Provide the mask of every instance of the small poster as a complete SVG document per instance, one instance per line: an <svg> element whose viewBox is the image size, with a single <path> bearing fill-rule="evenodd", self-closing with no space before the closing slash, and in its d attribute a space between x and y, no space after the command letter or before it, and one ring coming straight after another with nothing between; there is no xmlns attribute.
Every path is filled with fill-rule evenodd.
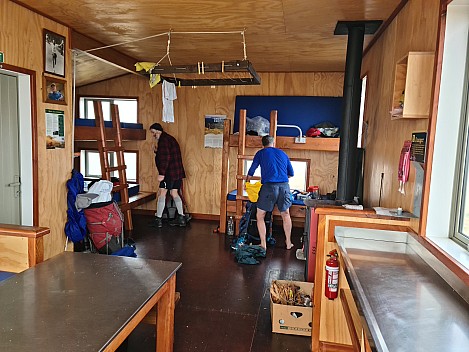
<svg viewBox="0 0 469 352"><path fill-rule="evenodd" d="M65 148L64 127L64 111L48 109L45 110L46 124L46 149Z"/></svg>
<svg viewBox="0 0 469 352"><path fill-rule="evenodd" d="M223 148L223 136L224 122L226 118L226 115L205 115L205 122L204 145L205 148Z"/></svg>
<svg viewBox="0 0 469 352"><path fill-rule="evenodd" d="M416 133L412 133L411 156L410 160L418 162L423 163L425 162L426 146L426 141L427 133L425 132L414 132Z"/></svg>

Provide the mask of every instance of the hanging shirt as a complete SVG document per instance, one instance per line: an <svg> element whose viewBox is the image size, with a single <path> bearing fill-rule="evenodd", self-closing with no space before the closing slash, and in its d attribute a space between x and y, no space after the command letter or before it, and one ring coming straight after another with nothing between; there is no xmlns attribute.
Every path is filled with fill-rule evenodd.
<svg viewBox="0 0 469 352"><path fill-rule="evenodd" d="M173 101L177 99L176 91L175 86L173 83L168 82L164 80L162 86L163 108L163 113L162 122L174 122L174 114Z"/></svg>

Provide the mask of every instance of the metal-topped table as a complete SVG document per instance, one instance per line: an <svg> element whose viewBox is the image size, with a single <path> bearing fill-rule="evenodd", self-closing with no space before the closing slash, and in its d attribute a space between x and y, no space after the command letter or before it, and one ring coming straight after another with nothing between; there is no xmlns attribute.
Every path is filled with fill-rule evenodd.
<svg viewBox="0 0 469 352"><path fill-rule="evenodd" d="M172 351L174 336L174 302L176 273L182 263L92 254L64 252L42 263L0 283L0 350L12 352L17 351L114 351L153 307L157 306L157 351Z"/></svg>
<svg viewBox="0 0 469 352"><path fill-rule="evenodd" d="M342 228L336 230L335 236L347 268L347 277L357 303L362 312L372 337L372 349L385 352L418 352L437 351L458 352L469 351L469 304L437 273L445 270L440 263L409 234L401 232Z"/></svg>

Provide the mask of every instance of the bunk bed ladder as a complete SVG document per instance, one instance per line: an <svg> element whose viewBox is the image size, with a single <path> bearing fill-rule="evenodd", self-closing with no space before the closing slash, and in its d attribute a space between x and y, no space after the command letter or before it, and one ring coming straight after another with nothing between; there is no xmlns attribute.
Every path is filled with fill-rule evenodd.
<svg viewBox="0 0 469 352"><path fill-rule="evenodd" d="M241 108L239 118L239 128L237 156L237 164L236 183L237 187L236 202L236 214L235 218L236 222L236 231L239 231L239 223L243 215L244 209L244 202L250 199L246 196L244 196L244 182L246 179L246 174L244 168L245 160L253 160L253 155L246 155L246 110L242 109ZM229 159L230 139L231 121L227 119L224 123L224 130L222 166L222 174L220 208L220 216L219 233L226 233L227 209L227 198L229 182ZM272 110L270 116L270 127L269 134L276 139L277 121L277 110ZM260 180L260 177L252 177L253 180Z"/></svg>
<svg viewBox="0 0 469 352"><path fill-rule="evenodd" d="M114 185L113 192L120 192L120 210L124 213L125 229L131 232L133 228L131 213L131 208L129 203L128 186L126 175L126 167L124 159L124 149L122 145L122 138L118 106L114 104L111 104L111 115L114 137L112 146L110 145L106 135L106 131L102 109L101 101L94 100L94 106L96 125L99 129L100 132L98 140L98 150L100 155L102 179L111 181L111 174L114 170L118 172L119 184ZM116 152L117 166L109 166L109 154L114 152Z"/></svg>
<svg viewBox="0 0 469 352"><path fill-rule="evenodd" d="M236 214L235 218L236 222L236 231L239 231L239 224L243 214L244 202L249 199L243 195L244 191L244 181L246 178L244 170L244 166L246 157L245 153L246 145L246 110L241 108L239 118L239 132L238 141L237 164L237 168L236 181L237 185L236 200Z"/></svg>
<svg viewBox="0 0 469 352"><path fill-rule="evenodd" d="M227 212L227 196L228 192L229 166L230 137L231 129L231 120L225 118L224 125L223 138L222 161L222 172L220 200L220 214L219 233L226 234Z"/></svg>

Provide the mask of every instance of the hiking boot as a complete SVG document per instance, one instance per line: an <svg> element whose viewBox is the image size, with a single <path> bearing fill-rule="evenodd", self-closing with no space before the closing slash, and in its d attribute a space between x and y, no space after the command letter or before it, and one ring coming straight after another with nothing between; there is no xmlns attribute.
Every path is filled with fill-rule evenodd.
<svg viewBox="0 0 469 352"><path fill-rule="evenodd" d="M155 215L155 219L151 222L149 226L152 227L162 228L163 226L163 222L161 217L156 217Z"/></svg>
<svg viewBox="0 0 469 352"><path fill-rule="evenodd" d="M169 222L170 226L176 226L185 227L186 225L186 217L183 215L179 215L174 219Z"/></svg>

